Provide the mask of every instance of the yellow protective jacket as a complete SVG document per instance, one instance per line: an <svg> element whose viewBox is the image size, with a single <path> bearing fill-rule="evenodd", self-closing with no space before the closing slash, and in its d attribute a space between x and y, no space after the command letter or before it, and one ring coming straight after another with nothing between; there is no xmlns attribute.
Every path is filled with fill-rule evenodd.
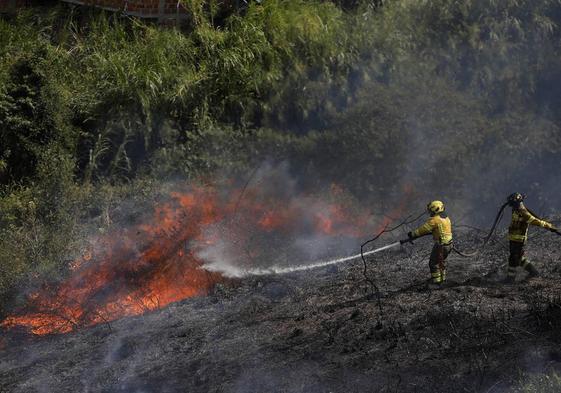
<svg viewBox="0 0 561 393"><path fill-rule="evenodd" d="M441 215L436 215L432 216L421 226L412 232L413 237L417 238L425 235L432 234L435 242L441 245L448 244L452 242L452 227L451 220L444 214Z"/></svg>
<svg viewBox="0 0 561 393"><path fill-rule="evenodd" d="M527 236L529 225L533 225L542 227L548 229L553 228L553 225L543 220L538 219L527 210L525 206L521 203L519 208L513 209L511 223L509 227L509 240L511 241L525 243L527 239Z"/></svg>

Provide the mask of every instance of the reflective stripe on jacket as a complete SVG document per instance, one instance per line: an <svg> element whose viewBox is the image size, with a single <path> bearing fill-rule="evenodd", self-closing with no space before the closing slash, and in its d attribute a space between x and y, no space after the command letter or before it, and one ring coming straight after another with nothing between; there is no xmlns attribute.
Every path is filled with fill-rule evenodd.
<svg viewBox="0 0 561 393"><path fill-rule="evenodd" d="M552 224L548 223L547 221L541 220L532 215L525 207L521 202L519 209L513 209L511 223L509 227L509 240L512 241L525 243L527 239L528 228L530 224L531 225L539 226L545 228L553 228Z"/></svg>
<svg viewBox="0 0 561 393"><path fill-rule="evenodd" d="M420 237L425 235L432 234L435 242L439 244L449 244L452 240L452 227L451 220L447 216L443 214L444 217L437 215L431 217L421 226L412 232L413 237Z"/></svg>

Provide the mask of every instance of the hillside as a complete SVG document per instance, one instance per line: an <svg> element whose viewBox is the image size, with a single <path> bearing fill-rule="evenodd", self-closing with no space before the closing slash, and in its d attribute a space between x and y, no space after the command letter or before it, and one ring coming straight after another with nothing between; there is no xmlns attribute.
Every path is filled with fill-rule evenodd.
<svg viewBox="0 0 561 393"><path fill-rule="evenodd" d="M559 249L552 235L541 234L532 240L530 255L545 276L521 281L509 287L499 284L506 255L502 240L473 261L451 256L448 287L438 291L427 290L423 283L426 278L426 241L406 251L391 252L369 261L369 274L376 279L381 293L382 313L364 280L360 262L287 275L243 279L224 287L217 287L211 295L179 302L162 310L65 335L36 338L9 335L1 354L0 371L0 392L86 391L107 392L342 392L350 391L411 392L483 392L496 391L553 392L560 388L554 373L561 367L559 326L561 319L559 299ZM468 246L473 233L462 233L460 246Z"/></svg>
<svg viewBox="0 0 561 393"><path fill-rule="evenodd" d="M450 284L439 292L426 289L428 241L375 256L367 268L380 292L363 275L361 262L282 275L248 276L245 272L263 272L357 253L364 241L436 199L444 201L462 250L474 250L508 194L525 193L528 206L543 218L559 217L561 173L561 3L556 0L433 0L335 1L267 0L248 3L236 11L216 1L188 0L180 2L191 13L179 26L162 26L119 14L50 1L0 18L0 392L17 392L337 391L438 392L548 391L558 391L559 269L558 239L545 232L533 232L529 252L545 275L507 287L501 284L507 257L503 220L498 229L503 235L477 258L451 257Z"/></svg>

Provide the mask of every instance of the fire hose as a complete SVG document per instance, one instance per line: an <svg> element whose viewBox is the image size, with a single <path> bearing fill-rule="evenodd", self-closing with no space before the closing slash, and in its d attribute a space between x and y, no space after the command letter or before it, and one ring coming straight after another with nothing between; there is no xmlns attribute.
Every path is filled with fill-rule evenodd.
<svg viewBox="0 0 561 393"><path fill-rule="evenodd" d="M499 209L492 226L488 234L485 238L482 245L476 250L472 252L463 252L454 247L453 250L455 252L459 255L466 258L470 258L478 255L482 252L493 235L494 234L499 223L502 219L504 212L504 210L508 204L506 201Z"/></svg>
<svg viewBox="0 0 561 393"><path fill-rule="evenodd" d="M386 226L378 235L361 245L361 255L366 267L366 263L364 256L401 245L407 243L412 243L417 238L408 238L374 250L364 253L364 248L366 245L375 241L384 233L392 231L403 225L409 224L418 220L424 213L410 221L406 220L397 226L388 230ZM505 202L499 209L492 226L489 232L485 238L481 246L476 250L472 252L465 252L460 250L453 246L452 250L462 257L469 258L476 256L482 252L496 231L496 229L504 214L504 209L508 206L508 202ZM555 228L551 228L550 231L560 236L561 236L561 231ZM528 208L527 209L535 218L542 219Z"/></svg>
<svg viewBox="0 0 561 393"><path fill-rule="evenodd" d="M376 241L383 234L387 232L392 232L403 225L410 224L421 218L424 213L412 220L407 219L389 230L387 226L374 237L361 245L361 251L360 255L364 265L363 274L367 282L369 282L376 293L378 305L380 312L383 313L380 292L376 282L367 275L367 264L365 256L395 247L396 247L405 243L413 243L414 238L410 238L398 241L393 243L370 251L365 253L363 248L367 245ZM467 258L471 258L478 255L483 251L494 234L498 225L504 214L504 210L509 204L508 200L499 209L492 226L489 232L485 238L481 246L476 250L472 252L464 252L453 246L452 250L462 257ZM561 231L555 228L551 228L548 230L561 236ZM527 210L535 217L540 218L529 209Z"/></svg>
<svg viewBox="0 0 561 393"><path fill-rule="evenodd" d="M380 292L375 280L367 276L367 263L365 256L372 254L408 243L412 243L417 238L410 238L398 241L388 245L377 248L368 252L364 252L364 247L369 244L374 242L379 239L382 234L393 231L404 225L410 224L420 219L426 212L423 212L413 220L409 220L409 217L399 224L392 228L388 229L388 225L383 229L373 238L367 241L361 245L361 251L360 255L364 265L363 274L366 281L370 283L376 294L378 307L382 315L383 311ZM454 246L453 246L452 250L462 257L469 258L473 257L481 253L495 232L497 226L503 216L504 210L508 203L501 206L492 226L481 247L475 251L470 253L466 253L459 250ZM556 232L561 235L559 231Z"/></svg>
<svg viewBox="0 0 561 393"><path fill-rule="evenodd" d="M500 207L494 221L492 226L488 234L485 238L483 243L476 251L466 253L459 250L455 247L452 250L462 257L470 258L478 255L482 252L493 235L504 214L504 210L509 204L508 200ZM544 220L527 207L526 208L530 214L539 219ZM550 231L560 236L561 236L561 231L555 228L551 228Z"/></svg>
<svg viewBox="0 0 561 393"><path fill-rule="evenodd" d="M365 246L378 240L382 234L393 231L404 225L413 223L422 217L425 213L423 212L413 220L409 220L409 217L395 227L388 229L387 226L374 237L361 245L361 251L360 255L364 265L363 274L367 282L369 282L376 293L378 306L382 314L382 310L381 299L379 289L374 280L367 276L367 262L364 256L371 254L407 243L412 243L416 238L408 238L376 249L365 253L364 248ZM482 245L478 249L473 252L464 252L453 246L452 250L462 257L469 258L476 256L482 252L495 232L498 224L502 218L505 209L508 204L508 202L501 206L496 216L492 226L488 234L485 238ZM557 234L561 235L561 231L555 230Z"/></svg>

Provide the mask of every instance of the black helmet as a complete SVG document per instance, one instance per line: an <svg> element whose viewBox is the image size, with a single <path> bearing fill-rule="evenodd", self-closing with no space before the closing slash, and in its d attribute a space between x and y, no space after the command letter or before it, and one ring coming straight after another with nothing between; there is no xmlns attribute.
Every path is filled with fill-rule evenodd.
<svg viewBox="0 0 561 393"><path fill-rule="evenodd" d="M507 199L507 203L512 207L518 207L523 201L525 197L525 195L518 193L512 193Z"/></svg>

